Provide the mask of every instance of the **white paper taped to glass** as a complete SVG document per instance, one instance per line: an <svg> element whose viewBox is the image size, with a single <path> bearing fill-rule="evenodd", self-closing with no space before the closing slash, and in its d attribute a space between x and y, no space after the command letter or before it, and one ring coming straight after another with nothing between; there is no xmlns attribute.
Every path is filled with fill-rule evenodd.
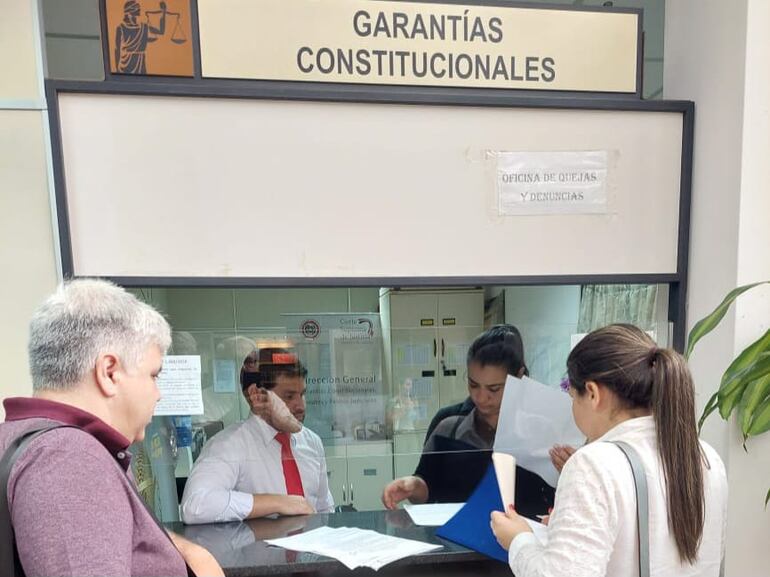
<svg viewBox="0 0 770 577"><path fill-rule="evenodd" d="M570 445L577 448L583 445L585 438L574 423L569 394L557 386L547 386L528 377L521 379L508 375L504 392L494 446L494 451L515 456L517 465L540 476L551 486L556 486L559 475L550 459L549 451L553 445Z"/></svg>
<svg viewBox="0 0 770 577"><path fill-rule="evenodd" d="M608 151L604 150L587 151L548 151L496 152L497 174L498 213L502 215L607 214L607 195Z"/></svg>

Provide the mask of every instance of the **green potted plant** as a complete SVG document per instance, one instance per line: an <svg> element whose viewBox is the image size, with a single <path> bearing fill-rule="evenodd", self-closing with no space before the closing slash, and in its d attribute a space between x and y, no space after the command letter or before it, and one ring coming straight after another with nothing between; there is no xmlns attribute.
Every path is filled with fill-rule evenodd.
<svg viewBox="0 0 770 577"><path fill-rule="evenodd" d="M754 342L745 348L732 362L723 374L718 391L709 399L699 420L699 429L710 414L718 410L721 417L726 421L737 409L737 420L743 435L743 446L746 451L746 442L750 437L760 435L770 430L770 328ZM688 335L685 357L689 358L697 342L717 326L738 296L759 285L769 283L769 280L739 287L730 292L714 311L696 323ZM770 497L770 489L765 500L766 508Z"/></svg>

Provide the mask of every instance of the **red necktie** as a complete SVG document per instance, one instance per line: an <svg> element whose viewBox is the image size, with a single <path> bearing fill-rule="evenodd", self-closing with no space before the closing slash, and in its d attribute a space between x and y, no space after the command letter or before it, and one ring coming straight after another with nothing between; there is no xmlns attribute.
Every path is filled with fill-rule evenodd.
<svg viewBox="0 0 770 577"><path fill-rule="evenodd" d="M280 432L276 434L275 439L281 444L281 458L285 480L287 495L295 495L304 496L304 492L298 467L293 455L291 448L291 443L289 434L285 432Z"/></svg>

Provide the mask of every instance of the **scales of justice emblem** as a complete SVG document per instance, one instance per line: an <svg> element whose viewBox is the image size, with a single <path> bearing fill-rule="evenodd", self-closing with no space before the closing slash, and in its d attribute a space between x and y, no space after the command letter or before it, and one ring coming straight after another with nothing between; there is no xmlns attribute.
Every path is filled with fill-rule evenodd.
<svg viewBox="0 0 770 577"><path fill-rule="evenodd" d="M186 43L188 39L185 35L181 13L168 10L166 2L160 1L157 10L143 10L139 0L127 0L123 7L123 18L115 31L114 56L118 74L147 74L147 59L151 44L166 36L170 32L170 42L179 45Z"/></svg>

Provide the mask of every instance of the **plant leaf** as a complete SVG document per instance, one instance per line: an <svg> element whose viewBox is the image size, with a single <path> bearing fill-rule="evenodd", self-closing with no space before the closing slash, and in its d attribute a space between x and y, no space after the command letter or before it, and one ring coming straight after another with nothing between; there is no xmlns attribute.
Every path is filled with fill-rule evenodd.
<svg viewBox="0 0 770 577"><path fill-rule="evenodd" d="M749 435L754 436L761 434L770 430L770 398L767 399L758 407L748 432Z"/></svg>
<svg viewBox="0 0 770 577"><path fill-rule="evenodd" d="M763 353L770 352L770 328L766 333L749 345L734 359L725 371L722 377L720 385L720 390L724 387L726 382L755 362L758 357ZM727 390L722 394L728 394Z"/></svg>
<svg viewBox="0 0 770 577"><path fill-rule="evenodd" d="M711 397L705 406L702 414L699 420L698 425L698 434L700 435L703 425L707 417L712 413L718 408L718 397L719 393L715 392Z"/></svg>
<svg viewBox="0 0 770 577"><path fill-rule="evenodd" d="M756 414L757 407L770 396L770 374L764 377L756 380L748 384L741 401L739 408L739 422L744 436L748 435L753 420Z"/></svg>
<svg viewBox="0 0 770 577"><path fill-rule="evenodd" d="M746 388L752 381L762 378L770 373L770 352L763 352L758 355L754 362L736 374L732 375L729 380L723 383L718 392L719 398L719 412L723 419L727 419L740 401L744 393Z"/></svg>
<svg viewBox="0 0 770 577"><path fill-rule="evenodd" d="M708 315L696 323L693 327L688 336L687 348L684 357L689 359L689 357L696 343L704 336L713 330L719 323L725 315L734 300L743 293L758 285L766 283L770 283L770 281L763 281L738 287L727 294L723 301Z"/></svg>

